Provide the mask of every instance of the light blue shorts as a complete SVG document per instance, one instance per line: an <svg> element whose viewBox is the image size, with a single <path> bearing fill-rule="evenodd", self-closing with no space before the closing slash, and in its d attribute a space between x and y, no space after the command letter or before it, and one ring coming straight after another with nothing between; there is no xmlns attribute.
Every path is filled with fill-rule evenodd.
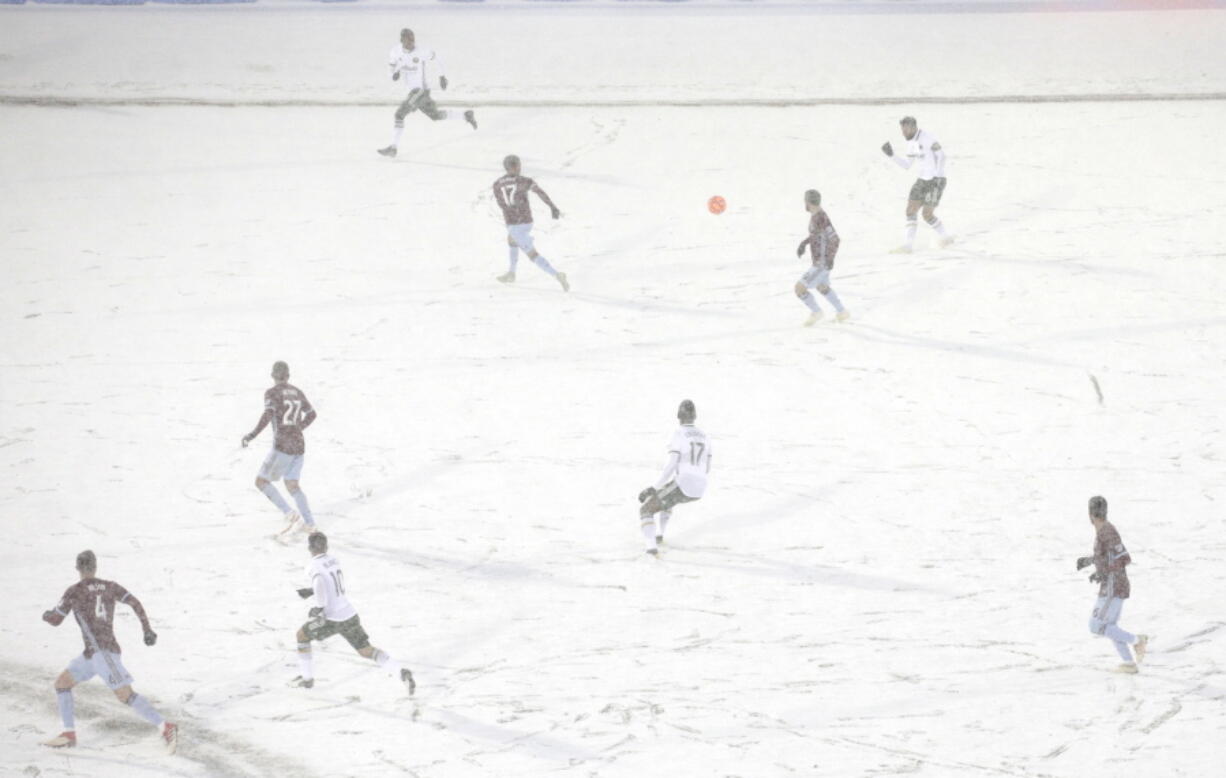
<svg viewBox="0 0 1226 778"><path fill-rule="evenodd" d="M525 224L509 225L507 228L509 237L513 243L526 252L530 252L534 250L534 243L531 233L533 224L530 222Z"/></svg>
<svg viewBox="0 0 1226 778"><path fill-rule="evenodd" d="M830 269L815 265L806 271L798 281L807 288L812 288L829 287Z"/></svg>
<svg viewBox="0 0 1226 778"><path fill-rule="evenodd" d="M1093 634L1103 635L1109 625L1114 625L1118 623L1122 610L1124 600L1117 597L1098 597L1089 622L1089 629Z"/></svg>
<svg viewBox="0 0 1226 778"><path fill-rule="evenodd" d="M112 690L131 685L134 681L122 663L120 654L103 651L96 651L87 659L83 653L71 661L67 669L77 684L87 681L96 676L100 677Z"/></svg>
<svg viewBox="0 0 1226 778"><path fill-rule="evenodd" d="M305 455L293 455L285 453L272 448L266 458L259 471L259 477L268 481L277 481L281 479L299 481Z"/></svg>

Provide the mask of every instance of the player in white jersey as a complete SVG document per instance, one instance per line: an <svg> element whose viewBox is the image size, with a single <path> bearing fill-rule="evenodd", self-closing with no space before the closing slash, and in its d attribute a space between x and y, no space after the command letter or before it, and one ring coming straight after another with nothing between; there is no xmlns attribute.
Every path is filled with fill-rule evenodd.
<svg viewBox="0 0 1226 778"><path fill-rule="evenodd" d="M392 80L401 82L409 91L395 113L393 143L377 151L380 155L396 157L403 130L405 117L417 109L434 121L450 119L467 121L473 128L477 128L474 112L470 109L460 113L439 109L430 94L430 86L436 81L444 92L448 87L448 81L437 54L433 50L416 47L414 31L405 27L400 34L400 43L393 47L389 55L389 65Z"/></svg>
<svg viewBox="0 0 1226 778"><path fill-rule="evenodd" d="M317 604L308 611L310 618L296 633L300 674L289 683L294 687L312 688L314 684L313 662L311 640L322 640L340 633L360 655L374 661L381 667L398 674L411 696L415 689L415 681L409 669L383 651L371 645L356 610L347 598L343 573L339 561L328 553L328 540L322 532L315 532L308 536L308 545L311 561L307 568L310 586L296 591L304 599L314 597Z"/></svg>
<svg viewBox="0 0 1226 778"><path fill-rule="evenodd" d="M931 133L919 129L915 117L907 116L900 120L901 131L908 144L904 155L896 155L888 140L882 146L883 153L903 169L910 169L914 163L919 163L918 178L911 188L906 209L905 241L894 253L912 253L917 227L917 216L922 206L924 220L937 232L939 245L946 246L953 242L953 237L949 235L935 212L943 194L947 181L945 172L946 156L941 144Z"/></svg>
<svg viewBox="0 0 1226 778"><path fill-rule="evenodd" d="M670 442L666 466L655 484L639 493L641 530L648 554L657 555L674 505L698 500L705 494L712 455L710 443L705 433L694 425L696 414L694 403L688 399L681 402L677 414L681 426L674 434Z"/></svg>

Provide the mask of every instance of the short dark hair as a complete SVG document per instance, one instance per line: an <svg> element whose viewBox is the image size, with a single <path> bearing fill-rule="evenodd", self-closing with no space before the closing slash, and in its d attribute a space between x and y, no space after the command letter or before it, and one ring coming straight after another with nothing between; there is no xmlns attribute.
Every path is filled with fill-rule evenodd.
<svg viewBox="0 0 1226 778"><path fill-rule="evenodd" d="M76 569L79 571L95 571L97 568L97 562L95 554L92 550L84 550L77 555L76 560Z"/></svg>
<svg viewBox="0 0 1226 778"><path fill-rule="evenodd" d="M277 361L273 364L271 373L273 378L277 380L287 380L290 374L288 364L283 361Z"/></svg>
<svg viewBox="0 0 1226 778"><path fill-rule="evenodd" d="M905 116L899 121L900 125L916 125L917 121L915 117L909 115Z"/></svg>
<svg viewBox="0 0 1226 778"><path fill-rule="evenodd" d="M504 169L509 170L513 167L519 167L521 163L520 159L517 155L511 154L504 157L503 161Z"/></svg>
<svg viewBox="0 0 1226 778"><path fill-rule="evenodd" d="M1091 517L1105 519L1107 516L1108 507L1107 500L1101 496L1095 496L1090 498L1089 503L1089 513Z"/></svg>
<svg viewBox="0 0 1226 778"><path fill-rule="evenodd" d="M677 414L679 421L684 424L692 423L696 418L696 409L694 404L690 399L685 399L680 403Z"/></svg>
<svg viewBox="0 0 1226 778"><path fill-rule="evenodd" d="M328 541L326 535L319 531L314 531L308 537L308 547L311 552L317 554L321 554L327 551L328 547Z"/></svg>
<svg viewBox="0 0 1226 778"><path fill-rule="evenodd" d="M817 205L821 205L821 195L819 191L815 189L806 190L804 197L807 204Z"/></svg>

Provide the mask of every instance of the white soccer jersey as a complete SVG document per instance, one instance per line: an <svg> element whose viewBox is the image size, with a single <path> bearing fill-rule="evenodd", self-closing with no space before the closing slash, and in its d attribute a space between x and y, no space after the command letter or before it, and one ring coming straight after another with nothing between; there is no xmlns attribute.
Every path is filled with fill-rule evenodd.
<svg viewBox="0 0 1226 778"><path fill-rule="evenodd" d="M324 617L329 621L345 621L357 615L357 611L346 598L343 573L337 559L329 554L324 554L313 557L306 570L315 596L316 605L324 608Z"/></svg>
<svg viewBox="0 0 1226 778"><path fill-rule="evenodd" d="M401 73L399 83L409 90L417 88L428 89L443 73L442 64L433 50L416 47L411 51L407 51L398 42L389 52L389 66L392 73Z"/></svg>
<svg viewBox="0 0 1226 778"><path fill-rule="evenodd" d="M897 154L893 158L902 168L907 169L917 162L919 163L918 178L925 181L937 177L945 177L945 155L940 143L932 134L924 130L918 130L916 136L906 143L905 161Z"/></svg>
<svg viewBox="0 0 1226 778"><path fill-rule="evenodd" d="M669 446L669 459L664 471L654 487L658 489L663 488L670 480L675 479L682 492L688 497L697 499L702 497L706 490L711 461L711 445L705 433L694 425L682 425L674 434Z"/></svg>

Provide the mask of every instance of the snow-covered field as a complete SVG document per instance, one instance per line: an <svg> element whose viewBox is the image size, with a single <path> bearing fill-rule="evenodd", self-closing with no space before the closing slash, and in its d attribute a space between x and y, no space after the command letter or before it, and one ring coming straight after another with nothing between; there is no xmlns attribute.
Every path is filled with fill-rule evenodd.
<svg viewBox="0 0 1226 778"><path fill-rule="evenodd" d="M1222 90L1223 12L899 16L669 11L662 27L631 11L432 9L409 22L448 59L456 96L476 104L481 130L412 117L395 163L373 154L390 136L392 98L377 79L404 14L388 8L248 8L0 9L0 94L288 99L320 72L327 100L379 98L373 107L0 107L0 321L0 567L8 581L0 617L0 774L20 776L958 776L1215 775L1226 752L1223 388L1226 384L1226 177L1217 161L1223 101L816 107L481 107L482 94L529 102L550 76L539 64L611 26L656 65L619 80L602 58L566 61L551 97L712 97L729 81L729 61L682 56L744 36L744 60L765 95L924 95L989 93ZM251 484L269 436L242 450L278 358L319 409L302 478L374 643L407 661L420 679L417 700L336 637L319 649L315 690L288 689L306 550L272 543L280 518ZM50 682L81 646L75 626L53 630L38 619L74 578L73 555L87 546L100 555L100 572L141 596L162 639L147 649L126 610L117 627L137 688L183 727L179 756L163 756L153 731L95 681L77 689L80 748L64 754L37 745L60 729ZM1124 627L1156 635L1140 676L1116 676L1111 646L1085 629L1095 590L1072 565L1093 543L1084 502L1103 492L1135 561ZM657 475L680 398L692 397L716 450L712 488L704 501L678 508L663 559L641 554L634 495ZM908 178L877 151L905 111L938 134L952 157L943 216L959 243L898 257ZM495 284L507 253L488 187L511 151L564 210L563 220L537 222L538 248L571 277L569 295L522 259L516 287ZM807 329L793 292L806 187L819 187L843 241L833 279L854 320ZM920 68L899 75L894 41L931 23L967 42L928 92ZM1062 59L1004 64L983 52L1017 47L1021 30L1095 41ZM1152 30L1148 62L1097 37L1102 30ZM801 91L786 60L812 43L815 85ZM516 79L516 61L481 54L523 44L529 77ZM826 62L868 62L880 61L826 81ZM195 44L165 48L166 19ZM99 52L97 82L78 75L89 52ZM260 57L231 56L234 32L252 48ZM704 210L712 193L729 200L722 217ZM128 54L144 72L118 84ZM281 66L309 51L304 74Z"/></svg>

